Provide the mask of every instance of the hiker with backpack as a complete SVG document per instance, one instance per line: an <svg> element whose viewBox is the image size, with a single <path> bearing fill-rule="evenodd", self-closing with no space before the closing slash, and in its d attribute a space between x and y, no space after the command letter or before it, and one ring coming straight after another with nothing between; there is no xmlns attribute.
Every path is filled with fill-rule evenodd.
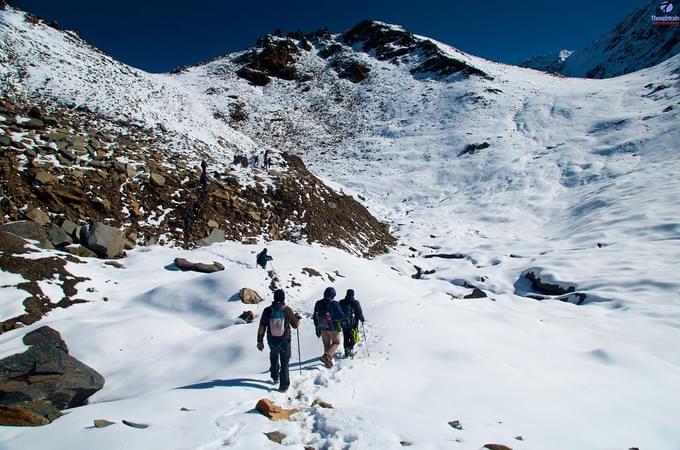
<svg viewBox="0 0 680 450"><path fill-rule="evenodd" d="M264 348L264 337L266 333L270 354L270 373L273 384L280 383L278 390L285 393L290 386L289 363L291 356L291 327L297 329L301 316L296 313L289 307L285 305L285 294L283 290L279 289L274 292L274 299L272 304L264 309L260 320L257 338L257 349L261 352Z"/></svg>
<svg viewBox="0 0 680 450"><path fill-rule="evenodd" d="M334 353L341 343L340 339L340 335L342 328L341 323L346 319L337 301L334 300L336 293L334 287L327 287L324 292L323 299L316 302L313 315L316 332L316 336L322 339L324 349L324 353L320 360L327 368L333 367L333 357Z"/></svg>
<svg viewBox="0 0 680 450"><path fill-rule="evenodd" d="M360 338L359 325L359 321L365 322L361 306L358 300L354 298L354 289L348 289L344 299L340 300L339 304L345 317L345 320L342 325L343 331L343 346L344 344L345 357L353 358L353 348Z"/></svg>
<svg viewBox="0 0 680 450"><path fill-rule="evenodd" d="M264 269L266 269L266 266L268 262L273 260L273 258L267 254L267 250L265 247L261 252L257 254L256 259L256 264L260 266Z"/></svg>

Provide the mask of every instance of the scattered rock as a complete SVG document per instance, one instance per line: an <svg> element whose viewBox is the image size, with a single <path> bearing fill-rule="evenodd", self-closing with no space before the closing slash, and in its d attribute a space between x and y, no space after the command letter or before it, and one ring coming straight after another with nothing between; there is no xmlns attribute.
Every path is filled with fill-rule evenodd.
<svg viewBox="0 0 680 450"><path fill-rule="evenodd" d="M107 261L103 264L119 269L124 269L125 266L119 262L115 261Z"/></svg>
<svg viewBox="0 0 680 450"><path fill-rule="evenodd" d="M207 225L210 229L214 229L219 227L219 225L216 221L211 219L211 220L208 221Z"/></svg>
<svg viewBox="0 0 680 450"><path fill-rule="evenodd" d="M511 448L504 445L498 444L487 444L483 447L486 449L491 450L512 450Z"/></svg>
<svg viewBox="0 0 680 450"><path fill-rule="evenodd" d="M268 432L264 433L267 438L271 441L279 444L283 444L282 443L286 436L285 434L279 431L274 431L272 432Z"/></svg>
<svg viewBox="0 0 680 450"><path fill-rule="evenodd" d="M50 241L48 236L44 229L37 223L30 221L18 221L0 225L0 231L2 231L13 234L29 241L37 241L37 246L44 249L52 249L54 248Z"/></svg>
<svg viewBox="0 0 680 450"><path fill-rule="evenodd" d="M274 421L283 420L288 420L290 416L300 411L296 408L290 409L285 409L277 405L271 401L265 398L258 400L255 409L263 415Z"/></svg>
<svg viewBox="0 0 680 450"><path fill-rule="evenodd" d="M471 155L476 153L480 150L482 150L490 147L490 145L487 141L483 143L477 143L469 144L460 152L458 156L463 156L469 154Z"/></svg>
<svg viewBox="0 0 680 450"><path fill-rule="evenodd" d="M96 258L98 255L88 248L78 244L74 244L72 245L68 245L63 248L64 251L75 256L86 258Z"/></svg>
<svg viewBox="0 0 680 450"><path fill-rule="evenodd" d="M244 311L238 318L246 322L247 323L252 323L255 319L255 314L251 311Z"/></svg>
<svg viewBox="0 0 680 450"><path fill-rule="evenodd" d="M152 184L156 186L160 187L164 186L166 181L165 177L160 174L153 172L150 175L150 179Z"/></svg>
<svg viewBox="0 0 680 450"><path fill-rule="evenodd" d="M255 291L251 289L247 288L242 288L239 292L239 297L242 303L249 304L257 304L263 301L263 298Z"/></svg>
<svg viewBox="0 0 680 450"><path fill-rule="evenodd" d="M51 220L48 214L37 208L32 208L34 209L29 209L27 213L26 212L26 217L30 220L40 225L47 225L51 223Z"/></svg>
<svg viewBox="0 0 680 450"><path fill-rule="evenodd" d="M540 275L530 270L523 275L531 282L534 289L539 293L550 295L564 295L575 291L576 290L575 286L569 286L565 288L557 284L553 284L545 282L541 280Z"/></svg>
<svg viewBox="0 0 680 450"><path fill-rule="evenodd" d="M311 277L321 277L321 273L314 269L312 268L306 267L302 269L302 272L306 274Z"/></svg>
<svg viewBox="0 0 680 450"><path fill-rule="evenodd" d="M412 446L412 443L409 441L402 440L401 442L400 440L400 444L403 448L404 447Z"/></svg>
<svg viewBox="0 0 680 450"><path fill-rule="evenodd" d="M311 406L314 407L319 406L317 407L328 409L334 409L334 406L330 403L323 401L319 399L315 399Z"/></svg>
<svg viewBox="0 0 680 450"><path fill-rule="evenodd" d="M211 273L220 271L224 270L224 266L216 261L211 264L203 263L194 263L187 260L183 258L175 258L174 264L183 271L192 271L204 273Z"/></svg>
<svg viewBox="0 0 680 450"><path fill-rule="evenodd" d="M53 245L57 247L73 244L73 240L66 232L62 227L52 226L49 232L49 238Z"/></svg>
<svg viewBox="0 0 680 450"><path fill-rule="evenodd" d="M463 428L461 424L458 420L454 420L447 423L453 428L459 430L463 430Z"/></svg>
<svg viewBox="0 0 680 450"><path fill-rule="evenodd" d="M99 428L104 428L114 424L116 423L105 419L95 419L94 422L94 427Z"/></svg>
<svg viewBox="0 0 680 450"><path fill-rule="evenodd" d="M106 225L100 222L94 222L87 233L86 242L87 247L102 257L111 258L121 255L123 253L125 241L124 234L120 229Z"/></svg>
<svg viewBox="0 0 680 450"><path fill-rule="evenodd" d="M487 296L485 292L478 288L474 288L472 292L469 294L464 296L463 298L466 299L473 299L486 298Z"/></svg>
<svg viewBox="0 0 680 450"><path fill-rule="evenodd" d="M44 170L38 170L35 174L34 179L40 183L40 184L45 185L55 182L55 180L58 178Z"/></svg>
<svg viewBox="0 0 680 450"><path fill-rule="evenodd" d="M138 423L126 420L122 420L122 423L130 427L136 428L139 429L145 429L149 427L149 425L144 423Z"/></svg>
<svg viewBox="0 0 680 450"><path fill-rule="evenodd" d="M520 435L521 436L516 436L515 439L519 441L524 441L524 438Z"/></svg>

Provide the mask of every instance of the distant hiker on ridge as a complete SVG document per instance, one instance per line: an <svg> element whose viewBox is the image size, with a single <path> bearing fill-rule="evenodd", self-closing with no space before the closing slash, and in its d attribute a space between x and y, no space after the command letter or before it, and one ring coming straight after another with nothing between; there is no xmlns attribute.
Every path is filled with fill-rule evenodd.
<svg viewBox="0 0 680 450"><path fill-rule="evenodd" d="M205 160L202 160L201 164L202 172L200 179L200 183L203 189L207 190L209 180L207 172L207 164Z"/></svg>
<svg viewBox="0 0 680 450"><path fill-rule="evenodd" d="M345 320L342 325L343 333L343 342L345 354L345 357L353 357L353 348L358 341L359 335L359 321L365 322L361 306L358 300L354 298L354 289L348 289L344 299L340 300L339 304L345 316Z"/></svg>
<svg viewBox="0 0 680 450"><path fill-rule="evenodd" d="M266 266L268 262L273 260L273 257L272 257L267 254L267 250L265 247L261 252L257 254L256 259L256 264L260 266L264 269L266 269Z"/></svg>
<svg viewBox="0 0 680 450"><path fill-rule="evenodd" d="M334 287L329 287L325 289L323 299L316 302L313 317L317 336L322 338L324 353L320 360L328 368L333 367L333 356L340 343L341 322L346 319L339 304L334 300L336 293Z"/></svg>
<svg viewBox="0 0 680 450"><path fill-rule="evenodd" d="M289 362L291 355L291 327L297 329L301 318L298 314L294 313L292 309L285 305L285 294L283 290L279 289L274 292L274 299L272 305L265 308L260 319L257 338L257 347L260 352L264 349L263 337L267 334L267 340L270 350L270 375L274 384L279 383L279 392L286 392L290 385L289 370Z"/></svg>

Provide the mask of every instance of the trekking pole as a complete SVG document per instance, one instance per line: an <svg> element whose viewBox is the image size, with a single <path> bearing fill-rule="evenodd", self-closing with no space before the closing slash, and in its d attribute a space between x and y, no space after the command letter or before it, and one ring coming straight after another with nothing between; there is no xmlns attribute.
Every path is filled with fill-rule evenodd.
<svg viewBox="0 0 680 450"><path fill-rule="evenodd" d="M364 335L364 339L365 345L367 352L367 356L370 357L370 354L368 346L367 334L366 334L364 322L362 320L362 330Z"/></svg>
<svg viewBox="0 0 680 450"><path fill-rule="evenodd" d="M300 342L299 329L296 329L297 335L298 352L299 362L299 369L300 375L302 375L301 356L300 346Z"/></svg>

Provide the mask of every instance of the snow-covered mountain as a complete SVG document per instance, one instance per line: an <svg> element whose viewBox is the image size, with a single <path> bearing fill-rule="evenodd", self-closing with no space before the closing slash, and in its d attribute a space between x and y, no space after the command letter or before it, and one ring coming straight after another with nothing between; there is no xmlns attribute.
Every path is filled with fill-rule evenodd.
<svg viewBox="0 0 680 450"><path fill-rule="evenodd" d="M680 53L680 23L660 25L654 22L653 17L662 17L677 15L677 10L666 13L661 10L661 5L665 3L657 0L649 0L629 14L611 30L589 45L572 52L562 51L532 58L522 63L522 66L550 72L559 73L569 77L610 78L633 72L656 65Z"/></svg>
<svg viewBox="0 0 680 450"><path fill-rule="evenodd" d="M168 74L147 74L114 61L67 32L56 30L17 11L0 12L0 75L3 95L38 103L46 108L82 106L105 118L160 128L221 158L272 148L298 154L327 185L361 200L377 218L389 223L399 243L389 253L369 260L316 244L268 243L276 268L276 280L254 267L254 247L232 241L193 251L154 246L133 250L120 270L91 261L66 265L72 274L89 278L79 284L78 296L89 303L53 311L38 323L0 335L0 353L4 356L23 351L22 336L43 323L61 331L73 355L101 372L107 383L87 407L77 408L48 426L30 430L0 427L0 434L8 449L35 448L49 441L53 448L71 448L76 444L92 448L276 448L262 433L276 430L287 434L282 443L293 448L479 448L494 441L515 449L593 449L646 448L677 450L680 383L680 278L676 275L680 253L680 161L677 150L680 103L680 55L632 74L605 80L570 79L487 61L389 24L365 21L343 34L318 33L265 36L253 48ZM230 300L244 285L265 293L274 282L286 289L291 307L306 314L300 334L302 366L288 394L271 393L266 386L267 357L255 351L256 326L235 319L245 306ZM368 337L355 360L342 360L330 372L317 366L320 345L308 320L315 301L327 285L355 289L366 311ZM292 421L276 424L250 412L262 395L301 411ZM223 262L227 270L214 274L179 273L164 268L175 257ZM22 297L17 276L2 272L3 314L14 311ZM128 429L119 424L103 429L87 429L95 418L151 423L147 430ZM61 294L59 282L41 284L56 303ZM317 397L335 404L334 410L309 406ZM262 306L247 306L259 315Z"/></svg>
<svg viewBox="0 0 680 450"><path fill-rule="evenodd" d="M561 73L564 67L565 62L573 52L569 50L563 50L533 57L521 63L520 66L557 74Z"/></svg>

